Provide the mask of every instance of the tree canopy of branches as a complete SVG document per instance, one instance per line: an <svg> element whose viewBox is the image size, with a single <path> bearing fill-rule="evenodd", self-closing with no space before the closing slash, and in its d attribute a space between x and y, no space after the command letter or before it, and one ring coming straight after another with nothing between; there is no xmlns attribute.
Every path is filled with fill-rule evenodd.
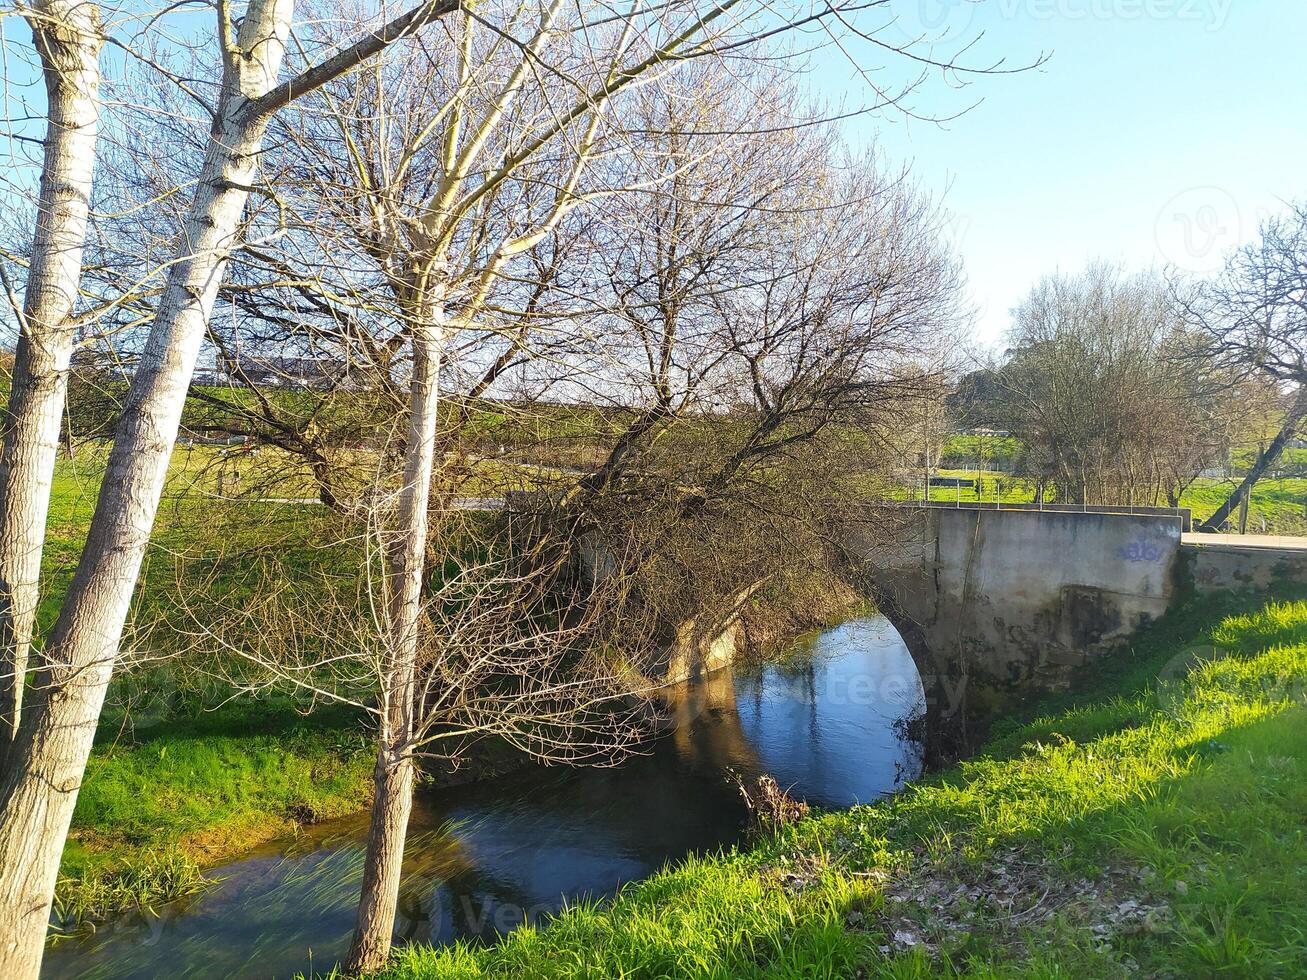
<svg viewBox="0 0 1307 980"><path fill-rule="evenodd" d="M1235 379L1262 378L1283 394L1287 405L1279 431L1263 448L1244 479L1204 525L1208 529L1220 529L1259 479L1273 466L1307 415L1307 205L1299 204L1262 225L1260 239L1237 250L1216 277L1179 292L1183 306L1203 337L1199 355L1222 367Z"/></svg>
<svg viewBox="0 0 1307 980"><path fill-rule="evenodd" d="M624 640L662 647L711 639L761 589L783 597L798 577L834 567L839 528L848 517L851 481L864 470L887 471L894 438L918 400L936 391L933 365L960 323L959 272L939 233L940 214L907 178L868 156L849 156L828 128L721 141L693 134L718 132L739 110L739 93L704 88L694 105L651 105L643 128L665 132L664 152L644 159L666 174L646 191L622 198L592 233L601 237L602 276L590 334L599 340L578 376L625 413L603 456L558 503L565 524L604 541L612 573L627 579L618 616ZM754 103L751 118L795 116L783 93L780 104ZM780 605L793 612L803 603L796 592Z"/></svg>
<svg viewBox="0 0 1307 980"><path fill-rule="evenodd" d="M1007 358L986 388L999 391L988 411L994 421L1025 442L1024 466L1042 483L1055 485L1060 500L1088 504L1177 504L1181 490L1228 447L1226 423L1231 406L1202 363L1183 357L1194 346L1163 279L1148 273L1128 277L1113 267L1098 264L1075 276L1054 276L1041 281L1014 311Z"/></svg>

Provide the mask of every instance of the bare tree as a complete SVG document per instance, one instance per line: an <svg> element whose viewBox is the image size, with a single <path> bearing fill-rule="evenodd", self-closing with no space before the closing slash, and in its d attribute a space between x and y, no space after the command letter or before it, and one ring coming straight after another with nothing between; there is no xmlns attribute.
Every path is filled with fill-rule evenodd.
<svg viewBox="0 0 1307 980"><path fill-rule="evenodd" d="M1220 274L1192 290L1177 291L1182 304L1205 337L1199 354L1226 368L1237 379L1251 374L1265 377L1287 394L1287 406L1278 432L1259 453L1245 477L1225 501L1201 527L1205 530L1219 530L1274 464L1307 416L1307 205L1298 204L1262 226L1260 239L1235 251Z"/></svg>
<svg viewBox="0 0 1307 980"><path fill-rule="evenodd" d="M1062 501L1086 504L1152 504L1177 500L1179 491L1225 447L1225 431L1218 417L1228 406L1213 397L1209 373L1200 363L1183 356L1191 347L1181 315L1162 280L1151 274L1126 276L1112 266L1098 264L1077 275L1044 278L1015 311L1008 358L998 375L1002 387L999 421L1025 444L1024 466L1041 482L1054 484Z"/></svg>
<svg viewBox="0 0 1307 980"><path fill-rule="evenodd" d="M352 970L377 969L388 955L414 776L412 748L417 720L418 623L422 602L440 398L439 370L451 332L485 330L486 302L514 262L552 234L569 212L596 196L582 182L607 129L611 100L633 81L657 74L668 60L696 55L707 42L706 15L650 44L630 18L598 31L583 20L572 24L563 3L552 3L534 19L522 19L518 7L502 24L469 18L442 43L432 39L413 45L396 64L381 63L320 97L346 151L339 171L316 183L317 195L346 219L354 247L372 262L389 297L392 336L411 353L401 485L392 524L387 574L389 659L379 695L382 705L374 806L358 923L347 965ZM390 101L394 87L407 88L416 98ZM551 68L542 85L535 73L547 58ZM452 78L435 67L453 62ZM408 86L386 84L407 78Z"/></svg>
<svg viewBox="0 0 1307 980"><path fill-rule="evenodd" d="M802 598L789 592L793 568L838 570L838 540L870 471L887 471L901 429L921 397L940 388L928 366L960 322L958 267L940 243L938 211L901 174L885 170L871 157L847 158L831 133L820 127L791 129L785 137L739 134L706 154L690 134L721 132L718 113L735 117L741 96L725 92L719 103L700 102L663 130L670 178L654 186L629 217L644 231L610 249L609 347L600 346L590 383L629 410L605 457L560 503L561 519L579 536L604 542L607 574L627 580L620 622L624 642L669 650L680 671L767 589L778 608L797 613ZM792 96L769 85L767 100L750 105L747 116L766 121L768 99L785 107L777 116L793 118Z"/></svg>
<svg viewBox="0 0 1307 980"><path fill-rule="evenodd" d="M2 262L5 290L18 321L19 334L0 459L0 730L0 759L19 731L28 658L38 598L38 588L47 514L70 363L75 341L73 313L78 301L99 119L99 54L104 42L97 6L74 0L37 0L25 13L39 57L47 95L47 130L36 223L21 306Z"/></svg>

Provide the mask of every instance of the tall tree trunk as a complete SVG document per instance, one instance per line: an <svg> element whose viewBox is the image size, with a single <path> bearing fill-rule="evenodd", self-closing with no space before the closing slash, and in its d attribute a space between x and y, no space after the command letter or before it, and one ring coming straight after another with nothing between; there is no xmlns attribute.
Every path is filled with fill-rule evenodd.
<svg viewBox="0 0 1307 980"><path fill-rule="evenodd" d="M251 110L251 101L276 84L292 13L293 0L255 0L248 6L225 71L219 107L181 245L122 413L82 557L42 657L29 707L0 784L0 975L8 980L35 980L38 974L60 858L143 556L147 546L196 358L254 176L267 119Z"/></svg>
<svg viewBox="0 0 1307 980"><path fill-rule="evenodd" d="M414 763L401 739L396 743L383 744L379 752L374 776L375 794L372 807L356 928L346 962L346 972L352 975L378 971L385 965L390 952L398 899L403 856L412 804L415 770Z"/></svg>
<svg viewBox="0 0 1307 980"><path fill-rule="evenodd" d="M98 121L99 54L104 42L98 9L92 4L66 0L37 0L27 16L42 63L47 97L47 129L37 215L0 462L0 758L17 733L21 718L24 681L37 606L40 567L69 369L75 338L71 319L78 292L89 209Z"/></svg>
<svg viewBox="0 0 1307 980"><path fill-rule="evenodd" d="M1280 456L1307 413L1307 385L1304 385L1299 391L1281 428L1269 445L1261 452L1244 479L1219 509L1198 527L1203 531L1220 531L1232 512L1244 502L1255 485Z"/></svg>
<svg viewBox="0 0 1307 980"><path fill-rule="evenodd" d="M356 928L345 966L350 973L374 972L384 966L391 946L414 778L415 691L422 592L429 523L430 493L434 468L439 392L438 378L443 336L443 305L428 300L413 324L414 369L411 381L408 431L406 439L404 477L393 540L388 545L388 564L390 623L382 681L383 714L375 776L376 785Z"/></svg>

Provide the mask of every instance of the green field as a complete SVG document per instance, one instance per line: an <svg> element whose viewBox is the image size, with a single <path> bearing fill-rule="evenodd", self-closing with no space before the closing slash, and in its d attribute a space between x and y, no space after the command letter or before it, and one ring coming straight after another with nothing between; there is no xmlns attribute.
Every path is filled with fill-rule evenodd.
<svg viewBox="0 0 1307 980"><path fill-rule="evenodd" d="M495 947L402 948L385 980L492 977L588 978L941 977L1115 978L1128 975L1297 977L1307 961L1307 823L1307 602L1300 596L1280 604L1255 596L1217 596L1195 602L1168 617L1084 684L1084 692L1007 726L976 758L907 789L891 802L820 815L767 837L751 848L689 860L624 890L611 904L580 904L544 927L519 929Z"/></svg>
<svg viewBox="0 0 1307 980"><path fill-rule="evenodd" d="M1248 515L1248 533L1260 533L1300 535L1307 534L1307 478L1262 479L1255 485L1250 496ZM1185 492L1181 499L1181 505L1192 508L1195 518L1205 518L1215 511L1226 499L1236 484L1235 480L1224 481L1200 479ZM1230 518L1237 521L1237 513Z"/></svg>
<svg viewBox="0 0 1307 980"><path fill-rule="evenodd" d="M1013 437L982 436L963 434L953 434L945 440L940 452L941 464L944 468L980 468L984 469L1009 468L1014 464L1021 449L1021 441Z"/></svg>

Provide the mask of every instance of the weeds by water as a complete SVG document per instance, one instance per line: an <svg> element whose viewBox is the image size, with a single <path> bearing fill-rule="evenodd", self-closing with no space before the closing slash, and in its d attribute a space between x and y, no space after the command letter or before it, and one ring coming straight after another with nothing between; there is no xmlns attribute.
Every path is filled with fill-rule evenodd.
<svg viewBox="0 0 1307 980"><path fill-rule="evenodd" d="M749 831L751 836L758 837L773 834L783 828L806 818L809 814L808 803L793 797L770 776L765 774L751 779L740 775L732 769L728 771L728 777L739 793L748 811Z"/></svg>
<svg viewBox="0 0 1307 980"><path fill-rule="evenodd" d="M205 877L193 859L175 850L162 853L145 855L134 865L104 870L92 870L76 877L61 877L57 885L53 909L54 935L68 935L94 928L96 923L125 912L153 913L162 905L199 893L214 881Z"/></svg>

